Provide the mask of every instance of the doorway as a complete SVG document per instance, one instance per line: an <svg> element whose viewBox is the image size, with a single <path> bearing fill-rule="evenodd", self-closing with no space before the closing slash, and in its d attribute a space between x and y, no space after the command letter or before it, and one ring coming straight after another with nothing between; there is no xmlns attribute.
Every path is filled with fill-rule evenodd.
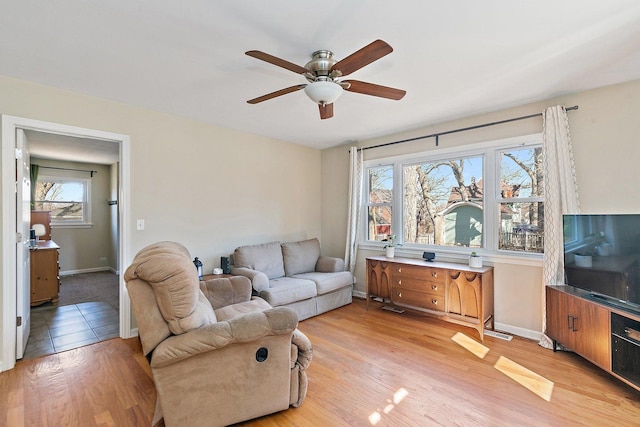
<svg viewBox="0 0 640 427"><path fill-rule="evenodd" d="M15 365L17 351L16 346L18 334L29 334L30 322L30 313L22 313L15 303L21 298L20 293L29 295L28 283L17 283L16 248L15 230L16 226L16 205L20 197L15 195L16 162L15 158L16 134L20 131L37 134L53 140L62 140L66 142L61 145L52 145L57 155L64 156L64 152L89 155L104 149L115 149L117 153L117 179L118 183L116 211L117 223L117 271L128 261L129 231L127 226L129 191L129 137L124 135L4 115L2 115L2 174L3 178L2 187L3 210L2 235L3 284L2 289L2 361L0 371L10 369ZM128 339L131 335L130 302L124 288L123 279L116 280L119 293L118 336Z"/></svg>

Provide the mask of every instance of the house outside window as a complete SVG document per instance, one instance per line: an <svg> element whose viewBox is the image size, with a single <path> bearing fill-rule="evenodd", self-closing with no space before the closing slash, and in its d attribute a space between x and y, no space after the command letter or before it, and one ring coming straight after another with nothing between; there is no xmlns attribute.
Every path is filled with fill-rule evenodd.
<svg viewBox="0 0 640 427"><path fill-rule="evenodd" d="M384 232L398 235L405 250L440 250L454 253L467 254L474 251L507 255L530 254L542 254L544 250L544 181L542 163L542 137L538 134L447 149L439 149L427 152L364 162L367 175L367 218L369 225L364 241L374 242L384 239Z"/></svg>
<svg viewBox="0 0 640 427"><path fill-rule="evenodd" d="M52 226L91 226L90 196L91 192L91 180L87 179L40 176L36 182L35 199L34 206L35 210L43 210L51 212Z"/></svg>

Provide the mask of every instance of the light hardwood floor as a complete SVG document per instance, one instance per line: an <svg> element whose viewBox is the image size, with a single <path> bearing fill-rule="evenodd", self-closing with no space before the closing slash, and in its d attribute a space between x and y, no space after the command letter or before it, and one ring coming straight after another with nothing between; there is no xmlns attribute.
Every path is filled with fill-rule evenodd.
<svg viewBox="0 0 640 427"><path fill-rule="evenodd" d="M614 426L640 425L640 394L574 354L543 349L534 342L516 337L510 342L490 337L484 339L489 351L482 360L450 339L459 331L478 341L477 333L471 329L408 313L398 314L380 310L378 304L366 312L363 300L356 300L351 305L301 322L299 327L311 340L314 346L314 358L308 371L309 383L307 398L301 407L244 423L249 426L571 426L575 425ZM31 425L38 426L148 426L153 415L155 393L146 360L141 354L137 339L126 340L115 339L50 356L18 363L14 370L0 374L0 425L13 426ZM523 387L493 367L502 355L555 383L549 402Z"/></svg>

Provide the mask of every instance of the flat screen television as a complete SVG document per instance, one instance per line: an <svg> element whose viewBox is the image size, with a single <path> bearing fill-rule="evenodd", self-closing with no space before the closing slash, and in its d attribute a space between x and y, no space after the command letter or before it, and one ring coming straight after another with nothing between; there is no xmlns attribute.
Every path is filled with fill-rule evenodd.
<svg viewBox="0 0 640 427"><path fill-rule="evenodd" d="M565 283L572 286L588 291L587 296L629 311L640 312L640 214L578 214L563 216Z"/></svg>

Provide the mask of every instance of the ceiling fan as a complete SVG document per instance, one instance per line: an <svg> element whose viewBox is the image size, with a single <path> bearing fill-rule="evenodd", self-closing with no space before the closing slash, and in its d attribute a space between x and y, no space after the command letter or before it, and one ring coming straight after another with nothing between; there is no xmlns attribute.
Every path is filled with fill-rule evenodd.
<svg viewBox="0 0 640 427"><path fill-rule="evenodd" d="M308 80L309 84L301 84L282 89L247 101L250 104L256 104L280 96L303 89L309 98L318 104L321 119L327 119L333 117L333 104L340 96L344 90L357 93L397 100L402 99L407 91L356 80L340 80L340 78L356 71L392 52L392 47L382 40L377 40L339 61L335 59L332 52L328 50L318 50L312 54L312 59L303 67L260 51L255 50L247 51L246 55L259 59L302 75Z"/></svg>

